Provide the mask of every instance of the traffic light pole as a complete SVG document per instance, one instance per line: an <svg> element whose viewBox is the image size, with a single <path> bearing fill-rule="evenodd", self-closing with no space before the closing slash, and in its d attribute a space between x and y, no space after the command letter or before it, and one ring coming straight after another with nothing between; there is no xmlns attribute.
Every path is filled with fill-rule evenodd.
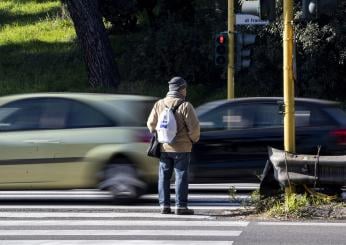
<svg viewBox="0 0 346 245"><path fill-rule="evenodd" d="M293 0L283 0L284 4L283 8L284 14L284 30L283 41L284 71L283 69L284 77L284 104L285 108L284 119L284 147L285 151L291 152L295 152L295 126L294 93L293 66L293 50L294 40L293 17Z"/></svg>
<svg viewBox="0 0 346 245"><path fill-rule="evenodd" d="M284 150L287 152L295 152L295 124L294 93L293 66L293 48L294 40L293 17L293 0L283 0L284 4L283 8L284 18L283 48L283 56L284 60L283 62L284 84L284 106L285 110L284 117ZM289 186L285 188L285 194L286 202L288 202L288 198L290 194L295 192L295 188L289 182Z"/></svg>
<svg viewBox="0 0 346 245"><path fill-rule="evenodd" d="M227 76L227 98L230 99L234 98L234 75L235 71L234 66L234 51L235 23L234 2L234 0L228 0L228 49Z"/></svg>

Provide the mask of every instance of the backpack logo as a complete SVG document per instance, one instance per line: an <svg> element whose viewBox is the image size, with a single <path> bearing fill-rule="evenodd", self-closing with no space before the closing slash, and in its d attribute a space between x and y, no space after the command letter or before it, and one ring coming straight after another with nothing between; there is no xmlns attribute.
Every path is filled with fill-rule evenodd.
<svg viewBox="0 0 346 245"><path fill-rule="evenodd" d="M169 108L166 106L164 110L160 113L156 129L158 138L158 142L163 143L172 143L177 133L177 125L174 113L183 102L179 104L174 108L171 107Z"/></svg>

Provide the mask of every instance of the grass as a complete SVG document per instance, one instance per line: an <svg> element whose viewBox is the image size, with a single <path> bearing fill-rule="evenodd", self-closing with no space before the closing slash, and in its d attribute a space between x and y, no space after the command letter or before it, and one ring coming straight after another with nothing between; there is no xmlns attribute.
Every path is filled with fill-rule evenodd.
<svg viewBox="0 0 346 245"><path fill-rule="evenodd" d="M0 95L19 93L45 91L77 91L84 90L88 87L85 69L80 50L75 41L76 37L75 31L72 22L65 16L62 10L60 1L16 0L1 0L0 6Z"/></svg>
<svg viewBox="0 0 346 245"><path fill-rule="evenodd" d="M41 19L49 15L55 14L61 7L59 1L26 1L4 0L0 2L1 16L1 21L2 25L10 25L14 23L21 25L26 25L31 22L35 22L40 19Z"/></svg>
<svg viewBox="0 0 346 245"><path fill-rule="evenodd" d="M130 83L126 81L131 75L132 67L128 63L128 55L118 55L117 61L122 81L119 87L111 90L101 89L94 89L89 86L85 66L80 48L77 43L75 30L72 22L61 5L61 0L0 0L0 96L10 94L34 92L62 92L67 91L90 92L103 92L150 95L160 97L165 96L168 87L166 81L154 85L146 79L146 74L143 74L143 79ZM188 98L195 106L207 101L226 97L226 91L222 89L212 91L204 86L198 84L189 87ZM129 35L119 35L111 39L115 54L126 54ZM133 33L130 38L140 41L144 37L139 33Z"/></svg>

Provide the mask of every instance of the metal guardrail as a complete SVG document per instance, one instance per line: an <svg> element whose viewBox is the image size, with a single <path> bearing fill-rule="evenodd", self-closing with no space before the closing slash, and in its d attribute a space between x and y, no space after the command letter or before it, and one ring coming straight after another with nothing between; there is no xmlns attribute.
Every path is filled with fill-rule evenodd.
<svg viewBox="0 0 346 245"><path fill-rule="evenodd" d="M268 147L269 158L273 168L273 173L276 180L283 186L288 186L289 182L295 184L306 184L330 185L342 187L346 185L346 155L336 156L324 156L314 155L296 154L288 153L282 150Z"/></svg>

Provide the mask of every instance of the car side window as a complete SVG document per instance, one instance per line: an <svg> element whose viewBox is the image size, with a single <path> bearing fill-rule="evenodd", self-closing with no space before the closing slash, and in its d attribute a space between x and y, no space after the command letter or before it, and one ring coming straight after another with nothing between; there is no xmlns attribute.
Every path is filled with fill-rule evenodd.
<svg viewBox="0 0 346 245"><path fill-rule="evenodd" d="M225 105L212 111L200 117L201 127L216 130L230 129L234 129L249 128L253 126L254 114L254 108L249 105L235 105L231 108L229 105Z"/></svg>
<svg viewBox="0 0 346 245"><path fill-rule="evenodd" d="M314 108L303 105L297 105L295 111L296 125L297 127L314 126L322 126L329 125L331 124L331 120L327 115L317 108Z"/></svg>
<svg viewBox="0 0 346 245"><path fill-rule="evenodd" d="M47 98L40 98L36 99L26 99L14 102L4 106L0 109L6 112L7 110L7 115L0 119L0 130L4 131L21 130L29 130L52 129L60 129L65 128L66 118L69 110L69 106L68 101L63 99Z"/></svg>
<svg viewBox="0 0 346 245"><path fill-rule="evenodd" d="M254 122L254 128L275 127L284 125L283 124L283 115L279 113L279 108L277 104L267 103L260 103L251 106L255 106L254 111L254 112L256 116Z"/></svg>
<svg viewBox="0 0 346 245"><path fill-rule="evenodd" d="M44 100L42 104L43 106L43 110L40 119L40 129L62 129L66 128L66 123L68 114L70 109L70 105L69 101L64 99L49 98Z"/></svg>
<svg viewBox="0 0 346 245"><path fill-rule="evenodd" d="M39 100L35 100L29 99L31 100L23 100L11 103L4 106L0 109L2 115L0 118L0 131L5 131L26 130L34 130L40 128L40 121L41 115L43 111L43 107Z"/></svg>
<svg viewBox="0 0 346 245"><path fill-rule="evenodd" d="M86 104L81 103L76 101L71 101L71 109L67 122L67 128L76 128L99 127L105 127L116 126L114 122L110 119L106 117L103 113L92 107Z"/></svg>
<svg viewBox="0 0 346 245"><path fill-rule="evenodd" d="M201 126L205 128L220 129L238 129L255 128L274 127L283 126L283 115L280 115L278 105L275 103L254 103L251 104L226 105L216 109L210 113L205 114L200 118Z"/></svg>
<svg viewBox="0 0 346 245"><path fill-rule="evenodd" d="M310 111L306 106L299 105L296 105L295 110L295 123L296 127L305 127L310 126L311 113L311 109Z"/></svg>

